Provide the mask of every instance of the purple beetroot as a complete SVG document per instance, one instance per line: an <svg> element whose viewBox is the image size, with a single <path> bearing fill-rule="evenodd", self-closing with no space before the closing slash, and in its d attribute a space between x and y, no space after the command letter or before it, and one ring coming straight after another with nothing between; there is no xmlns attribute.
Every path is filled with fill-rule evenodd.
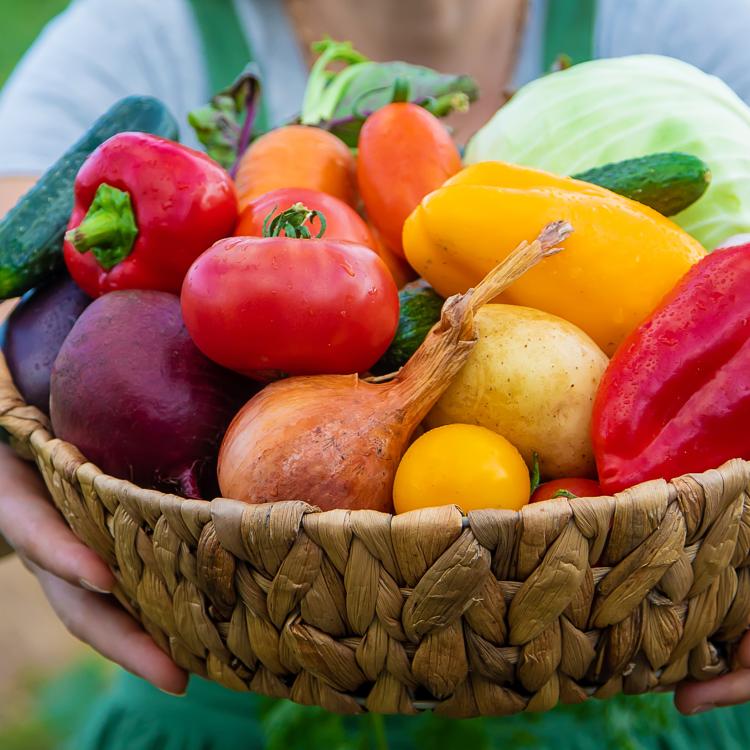
<svg viewBox="0 0 750 750"><path fill-rule="evenodd" d="M53 364L64 341L77 319L92 300L65 274L45 286L35 290L24 297L9 317L2 349L15 384L25 401L48 415L50 396L50 377Z"/></svg>
<svg viewBox="0 0 750 750"><path fill-rule="evenodd" d="M102 296L91 304L76 323L62 347L52 370L51 419L56 436L77 446L85 456L105 472L146 487L178 492L187 497L201 497L201 488L212 486L216 456L222 436L236 411L253 392L250 382L212 363L193 344L182 321L179 297L159 291L118 291Z"/></svg>

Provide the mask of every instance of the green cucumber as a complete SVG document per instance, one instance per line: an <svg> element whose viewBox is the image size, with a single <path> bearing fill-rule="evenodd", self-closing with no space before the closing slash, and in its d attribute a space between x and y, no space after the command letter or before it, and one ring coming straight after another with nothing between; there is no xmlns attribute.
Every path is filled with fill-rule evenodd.
<svg viewBox="0 0 750 750"><path fill-rule="evenodd" d="M391 373L398 370L407 362L424 340L432 327L439 320L444 300L422 279L406 285L399 293L400 310L397 331L391 344L386 352L371 370L376 375Z"/></svg>
<svg viewBox="0 0 750 750"><path fill-rule="evenodd" d="M62 245L63 237L73 206L73 188L75 177L87 157L102 143L117 133L125 131L140 131L176 140L178 133L177 123L165 106L155 98L146 96L129 96L115 103L40 179L33 188L26 193L0 223L0 300L19 296L50 277L63 267Z"/></svg>
<svg viewBox="0 0 750 750"><path fill-rule="evenodd" d="M707 189L711 179L710 168L699 158L685 153L670 152L652 154L646 156L608 164L574 175L575 179L592 183L649 206L665 216L672 216L682 211L699 199Z"/></svg>

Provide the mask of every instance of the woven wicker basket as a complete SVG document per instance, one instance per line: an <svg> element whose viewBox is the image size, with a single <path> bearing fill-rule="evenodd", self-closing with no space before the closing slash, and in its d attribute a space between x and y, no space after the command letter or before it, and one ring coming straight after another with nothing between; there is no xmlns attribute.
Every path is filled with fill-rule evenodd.
<svg viewBox="0 0 750 750"><path fill-rule="evenodd" d="M72 446L52 438L46 418L19 397L0 354L0 422L21 454L35 459L57 506L77 535L108 562L118 579L117 597L174 660L187 669L236 690L250 690L348 713L371 711L407 714L429 708L456 718L546 710L561 702L667 688L686 678L707 679L730 669L734 644L750 622L750 464L737 459L704 474L642 484L613 497L550 502L526 507L520 512L476 511L464 518L456 508L444 507L395 516L370 511L319 511L301 501L256 506L225 499L203 502L149 491L103 474Z"/></svg>

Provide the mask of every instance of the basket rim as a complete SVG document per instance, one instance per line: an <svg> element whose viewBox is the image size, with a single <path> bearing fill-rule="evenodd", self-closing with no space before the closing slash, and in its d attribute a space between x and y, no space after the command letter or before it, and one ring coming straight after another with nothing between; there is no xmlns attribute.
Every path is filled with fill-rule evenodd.
<svg viewBox="0 0 750 750"><path fill-rule="evenodd" d="M132 497L136 497L139 503L153 512L161 513L163 503L178 501L186 505L187 514L211 514L214 503L236 504L244 508L255 503L220 496L209 499L192 499L154 489L144 488L130 481L109 475L84 456L76 446L54 436L49 418L34 406L27 405L14 383L2 351L0 349L0 427L7 431L21 453L28 453L25 443L40 449L46 444L65 456L65 466L71 480L78 479L78 472L83 469L89 481L105 482L113 488L119 486ZM667 480L663 478L645 481L614 494L575 498L575 504L595 502L599 505L603 502L614 503L638 490L667 486L669 503L678 495L673 482L689 478L701 478L714 472L742 472L746 481L750 480L750 461L735 457L717 467L700 472L692 472ZM498 509L480 509L463 513L457 505L430 506L457 508L462 516L462 528L470 527L472 517L489 516L508 521L516 520L526 513L543 511L555 515L568 515L571 499L559 498L555 502L527 503L518 510ZM275 501L267 505L306 505L305 513L326 514L378 514L392 519L421 512L424 508L399 514L363 509L342 509L322 510L300 498L299 500Z"/></svg>

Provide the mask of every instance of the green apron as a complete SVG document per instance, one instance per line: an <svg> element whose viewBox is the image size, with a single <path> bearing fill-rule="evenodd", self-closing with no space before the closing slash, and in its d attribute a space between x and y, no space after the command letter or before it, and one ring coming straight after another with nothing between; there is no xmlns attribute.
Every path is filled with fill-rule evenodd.
<svg viewBox="0 0 750 750"><path fill-rule="evenodd" d="M449 720L428 713L414 717L340 717L312 708L250 694L232 692L198 678L192 678L185 698L169 697L138 678L122 673L109 693L87 709L85 725L69 743L67 750L282 750L343 750L348 748L402 750L453 750L461 744L474 750L496 750L500 748L550 750L686 750L704 749L745 750L750 746L750 711L747 706L716 710L693 717L683 717L673 708L671 695L622 696L608 701L593 700L579 706L561 706L544 714L521 714L514 717Z"/></svg>
<svg viewBox="0 0 750 750"><path fill-rule="evenodd" d="M202 50L210 87L212 95L228 87L243 70L248 63L254 60L254 54L249 42L244 33L232 0L188 0L201 35ZM253 129L261 134L269 128L269 119L265 98L261 97L260 103Z"/></svg>
<svg viewBox="0 0 750 750"><path fill-rule="evenodd" d="M564 750L600 750L605 747L626 750L690 750L694 748L747 748L750 744L750 706L716 710L696 717L684 718L673 708L671 694L621 697L608 701L591 701L575 707L561 706L547 713L462 721L448 720L429 714L413 717L335 717L317 709L243 693L234 693L194 676L185 697L176 699L123 672L118 675L112 690L89 709L82 731L70 742L70 750L243 750L318 747L334 750L349 748L402 750L427 747L438 750L464 744L475 750L507 747ZM231 0L190 0L203 36L204 53L213 91L226 87L252 56ZM546 70L564 52L576 63L591 58L595 0L548 0L543 64Z"/></svg>

